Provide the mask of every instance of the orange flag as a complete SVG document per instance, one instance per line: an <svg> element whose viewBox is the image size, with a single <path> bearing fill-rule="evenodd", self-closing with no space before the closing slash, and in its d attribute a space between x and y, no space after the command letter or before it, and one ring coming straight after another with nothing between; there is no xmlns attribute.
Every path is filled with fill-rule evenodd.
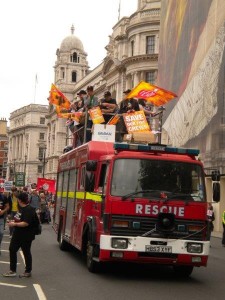
<svg viewBox="0 0 225 300"><path fill-rule="evenodd" d="M61 91L53 84L52 84L49 98L49 102L58 106L68 109L70 108L71 103Z"/></svg>
<svg viewBox="0 0 225 300"><path fill-rule="evenodd" d="M156 106L160 106L165 104L176 97L178 96L172 92L159 87L148 83L144 81L142 81L134 88L133 88L126 98L139 98L144 99L149 102Z"/></svg>
<svg viewBox="0 0 225 300"><path fill-rule="evenodd" d="M60 118L65 118L74 120L78 122L79 122L80 118L81 117L83 113L82 112L78 112L68 113L61 112L56 115Z"/></svg>
<svg viewBox="0 0 225 300"><path fill-rule="evenodd" d="M119 114L114 115L108 122L107 125L116 125L118 122L120 118Z"/></svg>

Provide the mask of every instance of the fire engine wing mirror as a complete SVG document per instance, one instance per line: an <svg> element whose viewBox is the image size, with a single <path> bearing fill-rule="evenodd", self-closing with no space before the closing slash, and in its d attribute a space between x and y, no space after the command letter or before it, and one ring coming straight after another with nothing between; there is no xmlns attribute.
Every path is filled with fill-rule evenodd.
<svg viewBox="0 0 225 300"><path fill-rule="evenodd" d="M95 177L94 173L92 172L87 171L86 173L85 184L85 191L89 192L93 192L94 191L94 187Z"/></svg>
<svg viewBox="0 0 225 300"><path fill-rule="evenodd" d="M88 160L86 163L86 170L89 171L96 171L97 167L97 161L93 160Z"/></svg>
<svg viewBox="0 0 225 300"><path fill-rule="evenodd" d="M220 183L218 182L213 182L213 201L218 202L220 201Z"/></svg>

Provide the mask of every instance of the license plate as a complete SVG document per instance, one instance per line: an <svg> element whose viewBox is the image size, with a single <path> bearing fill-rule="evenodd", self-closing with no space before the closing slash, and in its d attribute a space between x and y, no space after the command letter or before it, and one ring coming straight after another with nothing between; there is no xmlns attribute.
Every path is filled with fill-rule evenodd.
<svg viewBox="0 0 225 300"><path fill-rule="evenodd" d="M166 253L172 253L172 247L170 246L156 246L146 245L145 247L145 251L148 252Z"/></svg>

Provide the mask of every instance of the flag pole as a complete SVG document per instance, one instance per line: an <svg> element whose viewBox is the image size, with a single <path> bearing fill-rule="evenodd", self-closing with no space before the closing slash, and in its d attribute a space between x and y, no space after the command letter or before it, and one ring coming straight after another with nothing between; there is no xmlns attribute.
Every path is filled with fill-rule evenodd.
<svg viewBox="0 0 225 300"><path fill-rule="evenodd" d="M37 74L36 72L35 78L35 82L34 95L34 103L35 105L36 95L36 90L38 81L37 78Z"/></svg>
<svg viewBox="0 0 225 300"><path fill-rule="evenodd" d="M120 16L121 6L121 0L119 0L118 14L118 22L120 20Z"/></svg>

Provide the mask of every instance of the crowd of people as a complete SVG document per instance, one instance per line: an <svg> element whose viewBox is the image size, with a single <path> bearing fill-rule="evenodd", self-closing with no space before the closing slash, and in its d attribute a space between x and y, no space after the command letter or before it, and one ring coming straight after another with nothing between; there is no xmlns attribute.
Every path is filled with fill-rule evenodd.
<svg viewBox="0 0 225 300"><path fill-rule="evenodd" d="M117 113L120 117L116 126L116 130L119 134L116 135L116 141L122 141L124 136L127 132L127 130L122 117L122 114L137 111L143 110L148 121L150 124L150 117L154 117L155 115L152 111L152 105L150 105L143 99L139 99L131 98L127 99L127 95L132 91L128 89L123 92L124 97L118 105L116 99L112 98L111 91L105 91L103 99L99 99L95 94L93 86L88 86L86 91L82 89L77 95L77 99L71 105L70 112L82 112L82 115L78 122L70 118L67 123L72 133L74 133L76 141L76 146L83 144L85 136L85 142L91 141L92 135L92 129L93 123L88 113L88 110L95 107L100 107L102 113L105 121L101 124L107 124L110 120ZM85 116L87 118L86 123L86 131L84 135Z"/></svg>
<svg viewBox="0 0 225 300"><path fill-rule="evenodd" d="M10 270L2 275L5 277L13 277L17 276L16 270L17 268L17 253L20 247L24 255L25 265L25 269L24 273L20 274L20 277L31 277L32 265L32 261L31 248L32 242L35 238L34 223L36 213L41 223L49 223L51 220L50 207L54 206L54 195L46 191L33 189L29 191L26 187L20 189L12 186L11 193L6 193L0 192L0 256L1 254L1 245L4 233L7 224L9 229L10 245L9 244L10 264Z"/></svg>

